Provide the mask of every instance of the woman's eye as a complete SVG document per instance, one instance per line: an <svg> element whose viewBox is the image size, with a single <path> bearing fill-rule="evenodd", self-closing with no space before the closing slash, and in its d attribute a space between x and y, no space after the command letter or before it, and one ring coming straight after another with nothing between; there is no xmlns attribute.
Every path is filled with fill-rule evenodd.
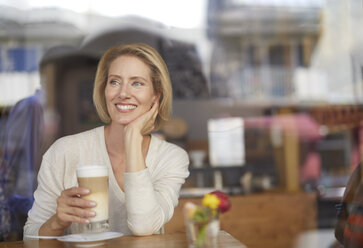
<svg viewBox="0 0 363 248"><path fill-rule="evenodd" d="M136 81L132 83L134 84L132 85L136 86L140 86L144 85L140 82Z"/></svg>
<svg viewBox="0 0 363 248"><path fill-rule="evenodd" d="M110 83L111 85L115 85L119 84L119 82L114 80L111 80Z"/></svg>

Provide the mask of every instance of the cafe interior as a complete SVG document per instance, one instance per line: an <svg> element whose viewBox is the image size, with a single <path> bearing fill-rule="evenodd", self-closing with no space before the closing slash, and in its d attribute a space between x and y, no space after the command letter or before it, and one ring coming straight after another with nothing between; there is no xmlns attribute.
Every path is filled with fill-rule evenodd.
<svg viewBox="0 0 363 248"><path fill-rule="evenodd" d="M318 248L340 247L333 232L338 219L336 205L342 202L349 178L360 162L363 155L363 50L363 33L359 31L363 22L363 1L299 0L208 0L186 1L120 1L119 10L103 8L112 3L107 1L89 1L83 6L73 3L50 3L44 6L33 5L31 0L24 0L22 5L15 5L13 1L0 1L0 166L0 174L7 162L6 158L19 156L7 177L1 174L0 202L0 218L12 213L2 204L13 194L30 198L36 187L36 178L42 155L54 141L61 137L81 132L102 125L92 101L93 83L99 59L108 48L121 44L144 42L155 48L165 60L171 77L173 92L173 107L171 119L153 134L185 149L190 157L189 175L181 189L178 203L172 218L165 226L165 234L186 231L183 207L188 202L200 205L204 194L218 189L227 194L231 203L231 210L219 216L220 228L247 247L296 248ZM5 238L0 236L0 241L22 240L22 229L31 203L27 202L16 216ZM4 235L6 227L0 219L0 235ZM18 109L18 116L12 116L14 107ZM139 9L142 4L147 11Z"/></svg>

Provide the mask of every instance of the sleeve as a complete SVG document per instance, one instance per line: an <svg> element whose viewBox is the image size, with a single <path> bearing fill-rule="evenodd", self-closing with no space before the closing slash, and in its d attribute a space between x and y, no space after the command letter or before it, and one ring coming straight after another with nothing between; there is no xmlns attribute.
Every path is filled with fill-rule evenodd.
<svg viewBox="0 0 363 248"><path fill-rule="evenodd" d="M126 198L127 218L128 227L132 231L134 235L150 235L158 232L163 225L170 220L174 212L174 208L178 203L179 192L182 185L189 174L188 168L189 164L189 159L187 153L182 149L174 145L159 153L161 156L156 165L156 169L152 172L147 168L139 172L129 173L124 173L124 185Z"/></svg>
<svg viewBox="0 0 363 248"><path fill-rule="evenodd" d="M26 223L24 227L24 240L26 240L28 235L38 235L39 229L49 218L55 214L57 205L57 199L61 193L64 188L63 184L64 172L64 168L55 162L57 161L54 159L54 150L50 149L43 157L40 169L38 175L38 186L34 194L34 202L32 207L28 213L28 218Z"/></svg>

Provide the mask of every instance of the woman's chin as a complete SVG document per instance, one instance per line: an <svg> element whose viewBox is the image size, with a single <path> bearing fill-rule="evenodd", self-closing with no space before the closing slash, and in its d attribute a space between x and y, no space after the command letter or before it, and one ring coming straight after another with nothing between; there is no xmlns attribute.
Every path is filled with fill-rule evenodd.
<svg viewBox="0 0 363 248"><path fill-rule="evenodd" d="M117 125L124 126L125 126L131 123L134 119L123 119L121 120L116 120L112 121L112 123Z"/></svg>

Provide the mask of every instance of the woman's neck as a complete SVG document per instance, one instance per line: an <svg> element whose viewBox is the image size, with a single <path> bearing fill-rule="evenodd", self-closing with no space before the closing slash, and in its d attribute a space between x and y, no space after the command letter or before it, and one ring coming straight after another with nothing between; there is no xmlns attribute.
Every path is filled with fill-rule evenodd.
<svg viewBox="0 0 363 248"><path fill-rule="evenodd" d="M113 155L124 156L125 152L124 127L123 125L112 124L107 125L104 130L105 134L105 141L107 150L109 154L109 155ZM142 149L144 156L146 156L148 149L150 141L151 136L149 135L144 135L143 138L142 145Z"/></svg>
<svg viewBox="0 0 363 248"><path fill-rule="evenodd" d="M125 153L124 134L124 126L120 125L112 124L105 126L105 141L108 153L113 155L117 154L122 155Z"/></svg>

